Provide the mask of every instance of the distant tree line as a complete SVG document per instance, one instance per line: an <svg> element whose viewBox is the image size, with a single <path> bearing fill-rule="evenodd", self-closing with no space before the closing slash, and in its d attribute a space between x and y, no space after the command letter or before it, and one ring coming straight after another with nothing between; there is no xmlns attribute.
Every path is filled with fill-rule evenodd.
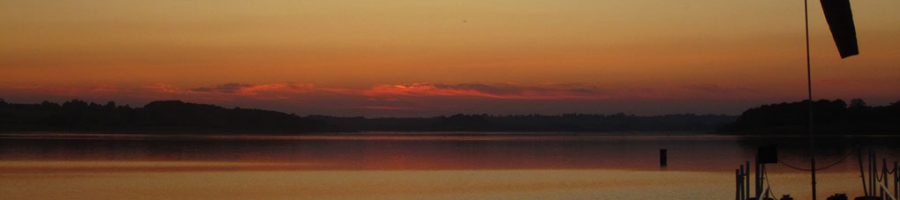
<svg viewBox="0 0 900 200"><path fill-rule="evenodd" d="M600 132L623 131L713 131L735 120L734 116L682 114L654 116L637 116L620 113L616 114L512 115L460 114L450 116L391 118L340 117L316 115L300 116L280 112L254 109L228 108L212 105L189 103L178 101L154 101L142 107L132 107L111 102L100 104L78 100L71 100L59 104L45 101L39 104L24 104L10 103L0 100L0 131L188 131L225 133L232 132L296 133L320 131L587 131Z"/></svg>
<svg viewBox="0 0 900 200"><path fill-rule="evenodd" d="M840 99L835 100L818 100L813 103L813 130L818 134L850 135L857 134L883 134L896 135L900 134L900 101L884 106L870 106L860 99L852 99L849 104ZM723 132L767 135L782 134L807 134L809 105L806 101L765 105L749 109L742 113L735 122L723 127L719 130Z"/></svg>
<svg viewBox="0 0 900 200"><path fill-rule="evenodd" d="M118 105L113 102L102 104L90 103L79 100L72 100L59 104L45 101L39 104L13 104L0 101L0 130L74 131L127 131L136 130L211 131L248 131L252 130L271 131L305 131L315 129L318 123L292 115L278 112L253 109L246 109L238 108L228 109L211 105L196 104L177 101L158 101L150 103L141 108L133 108L127 105Z"/></svg>
<svg viewBox="0 0 900 200"><path fill-rule="evenodd" d="M583 132L664 131L684 131L707 132L713 131L722 126L733 121L736 117L721 115L710 115L678 114L655 116L638 116L619 113L610 115L596 114L528 115L499 115L477 114L458 114L450 116L444 116L424 118L348 118L321 116L309 116L326 122L333 127L363 131L488 131L550 131Z"/></svg>

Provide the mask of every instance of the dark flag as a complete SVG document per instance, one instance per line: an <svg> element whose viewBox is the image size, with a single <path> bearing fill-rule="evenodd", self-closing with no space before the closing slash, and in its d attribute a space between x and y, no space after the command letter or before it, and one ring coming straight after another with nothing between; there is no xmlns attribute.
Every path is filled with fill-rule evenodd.
<svg viewBox="0 0 900 200"><path fill-rule="evenodd" d="M845 58L851 56L859 54L855 29L849 0L821 0L825 16L828 23L834 40L838 48L841 58Z"/></svg>

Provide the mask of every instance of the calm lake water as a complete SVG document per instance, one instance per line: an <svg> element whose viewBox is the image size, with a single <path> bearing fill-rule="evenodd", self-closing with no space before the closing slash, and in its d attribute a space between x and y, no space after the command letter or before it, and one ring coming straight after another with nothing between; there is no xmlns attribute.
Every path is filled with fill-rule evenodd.
<svg viewBox="0 0 900 200"><path fill-rule="evenodd" d="M785 163L769 165L769 182L775 195L790 194L798 199L809 199L809 172L789 168L785 164L808 167L805 137L760 138L676 133L632 133L600 134L574 133L489 133L339 133L296 136L168 135L28 133L0 133L0 199L733 199L735 187L734 170L741 164L753 158L758 145L779 144L779 159ZM856 158L858 149L871 150L892 161L900 157L900 139L893 137L824 137L819 140L819 166L840 163L819 172L819 196L841 192L854 196L863 193ZM659 167L659 151L668 148L668 167Z"/></svg>

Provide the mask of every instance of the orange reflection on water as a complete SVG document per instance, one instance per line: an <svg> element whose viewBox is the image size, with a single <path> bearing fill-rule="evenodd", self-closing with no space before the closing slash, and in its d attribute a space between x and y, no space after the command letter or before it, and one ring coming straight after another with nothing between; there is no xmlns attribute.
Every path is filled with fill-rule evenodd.
<svg viewBox="0 0 900 200"><path fill-rule="evenodd" d="M307 163L271 163L249 162L213 162L191 161L0 161L0 173L35 173L44 172L48 173L73 172L132 172L136 171L145 172L166 172L189 171L208 171L261 170L293 170L310 169L316 167L325 167L321 164Z"/></svg>
<svg viewBox="0 0 900 200"><path fill-rule="evenodd" d="M735 184L733 169L752 157L756 144L752 139L706 135L656 135L502 134L433 134L397 133L393 134L324 134L293 136L192 135L16 134L0 134L0 199L624 199L733 199ZM855 162L844 162L818 174L820 197L839 192L855 196L861 191ZM790 193L797 199L809 199L809 174L774 164L769 167L769 181L776 195ZM796 165L803 163L805 156L786 144L780 153L780 161ZM834 148L834 156L824 156L819 159L823 164L841 160L850 151ZM669 168L659 168L657 158L660 147L669 149ZM821 144L832 142L848 144L844 138L837 140L822 140ZM888 147L883 155L891 159L894 151ZM792 138L778 138L784 142Z"/></svg>
<svg viewBox="0 0 900 200"><path fill-rule="evenodd" d="M0 199L204 199L447 199L693 199L724 199L733 198L734 183L733 174L722 172L607 170L363 170L246 170L214 171L196 169L185 171L134 171L126 170L111 172L89 170L84 172L49 171L11 173L0 170ZM41 166L117 168L173 166L232 166L234 163L182 163L114 162L84 163L78 162L34 162L0 163L3 167L40 165ZM771 175L773 185L777 187L776 194L788 192L799 199L806 199L807 174L785 173ZM823 173L820 177L820 191L854 193L857 177L852 173Z"/></svg>

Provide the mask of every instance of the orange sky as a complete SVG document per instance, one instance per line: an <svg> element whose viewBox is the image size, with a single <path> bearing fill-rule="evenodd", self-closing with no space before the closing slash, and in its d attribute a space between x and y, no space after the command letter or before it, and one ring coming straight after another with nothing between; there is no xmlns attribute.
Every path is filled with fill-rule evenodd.
<svg viewBox="0 0 900 200"><path fill-rule="evenodd" d="M0 98L18 102L78 98L96 101L114 101L137 104L158 99L179 99L232 106L267 108L303 114L372 115L428 115L467 112L506 113L619 112L654 114L675 112L736 113L752 105L805 99L802 1L763 0L738 2L715 0L676 1L658 0L630 1L545 0L351 1L211 1L0 1ZM817 1L810 1L812 48L816 98L863 98L874 104L886 104L900 99L900 2L889 0L852 1L861 55L840 60Z"/></svg>

